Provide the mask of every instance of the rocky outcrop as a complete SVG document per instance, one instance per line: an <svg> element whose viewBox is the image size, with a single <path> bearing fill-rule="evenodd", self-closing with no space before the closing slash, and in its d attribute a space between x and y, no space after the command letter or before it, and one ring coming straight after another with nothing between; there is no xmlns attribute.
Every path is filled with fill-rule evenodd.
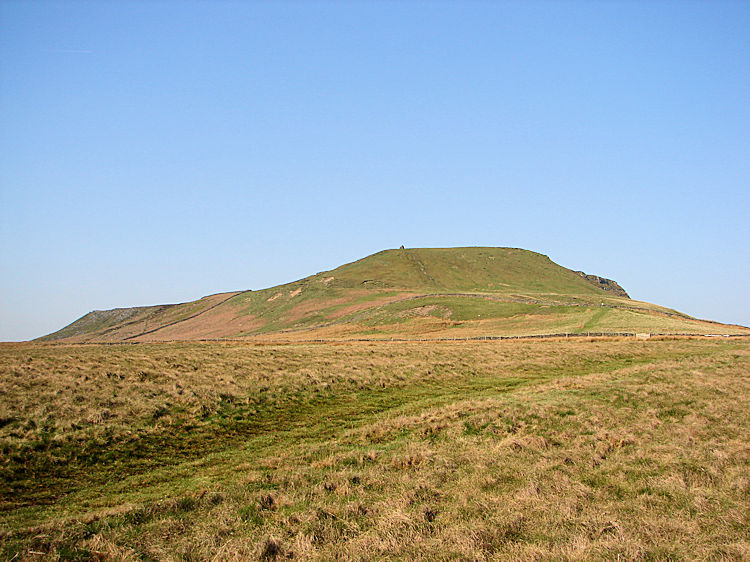
<svg viewBox="0 0 750 562"><path fill-rule="evenodd" d="M630 298L626 291L615 281L597 276L587 274L581 271L576 271L577 274L596 286L603 290L611 293L617 296L628 298Z"/></svg>

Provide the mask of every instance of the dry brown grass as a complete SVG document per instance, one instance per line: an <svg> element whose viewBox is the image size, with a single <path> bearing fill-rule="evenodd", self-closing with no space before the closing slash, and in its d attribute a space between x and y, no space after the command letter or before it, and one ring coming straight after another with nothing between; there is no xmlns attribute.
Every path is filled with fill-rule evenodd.
<svg viewBox="0 0 750 562"><path fill-rule="evenodd" d="M742 560L750 558L750 443L750 347L746 341L674 341L581 341L299 344L292 345L196 344L113 346L1 346L2 443L9 448L44 442L40 426L62 443L107 439L115 449L129 432L191 442L179 428L188 419L199 429L223 432L236 414L254 417L262 430L215 443L207 450L133 472L124 458L120 469L104 463L89 466L90 475L69 475L70 490L49 503L23 505L4 496L2 553L17 560L38 559L32 551L59 558L202 560L282 559L639 560L697 559ZM110 476L120 470L120 482L99 482L97 474ZM39 486L54 485L39 474Z"/></svg>
<svg viewBox="0 0 750 562"><path fill-rule="evenodd" d="M132 339L142 342L152 342L176 340L180 341L200 339L207 339L224 337L228 334L236 333L237 334L256 329L262 326L262 322L251 314L237 315L235 310L220 307L208 311L198 316Z"/></svg>

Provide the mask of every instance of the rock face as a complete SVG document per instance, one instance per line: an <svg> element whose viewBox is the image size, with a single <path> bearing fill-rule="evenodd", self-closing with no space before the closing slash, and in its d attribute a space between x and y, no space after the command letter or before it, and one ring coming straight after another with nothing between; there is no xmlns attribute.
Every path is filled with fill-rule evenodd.
<svg viewBox="0 0 750 562"><path fill-rule="evenodd" d="M577 274L601 289L622 297L630 298L626 291L615 281L594 275L587 274L581 271L576 271Z"/></svg>

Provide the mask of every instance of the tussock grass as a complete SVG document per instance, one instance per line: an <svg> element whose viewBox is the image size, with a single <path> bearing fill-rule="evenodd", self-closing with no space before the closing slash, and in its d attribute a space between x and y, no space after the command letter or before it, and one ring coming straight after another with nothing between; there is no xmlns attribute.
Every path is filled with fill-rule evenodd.
<svg viewBox="0 0 750 562"><path fill-rule="evenodd" d="M0 439L3 447L1 555L18 560L38 559L37 552L54 559L299 559L634 560L698 559L739 560L750 558L750 445L750 345L740 341L642 341L585 341L300 344L268 345L225 343L98 346L9 345L0 347Z"/></svg>

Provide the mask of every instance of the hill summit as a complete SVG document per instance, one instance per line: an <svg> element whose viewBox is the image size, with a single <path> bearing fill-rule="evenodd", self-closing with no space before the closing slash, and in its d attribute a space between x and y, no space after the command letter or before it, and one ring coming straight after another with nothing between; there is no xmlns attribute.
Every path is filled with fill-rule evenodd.
<svg viewBox="0 0 750 562"><path fill-rule="evenodd" d="M598 332L603 333L638 332L669 333L750 333L748 329L701 321L657 305L632 300L615 281L562 267L540 253L514 248L470 247L462 248L425 248L384 250L354 262L283 285L256 291L251 290L214 294L188 303L94 311L40 341L153 341L272 337L289 339L302 338L468 337Z"/></svg>

